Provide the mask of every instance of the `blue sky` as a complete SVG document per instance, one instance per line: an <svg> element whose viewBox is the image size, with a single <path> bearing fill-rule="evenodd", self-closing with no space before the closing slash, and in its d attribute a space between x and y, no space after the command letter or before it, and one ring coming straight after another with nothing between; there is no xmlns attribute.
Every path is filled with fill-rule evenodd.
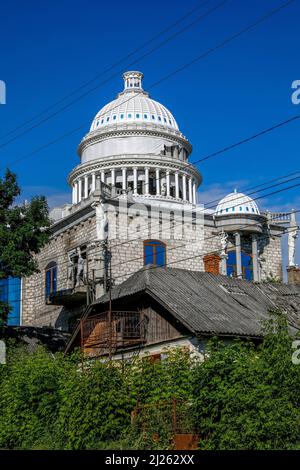
<svg viewBox="0 0 300 470"><path fill-rule="evenodd" d="M71 199L65 177L78 162L77 146L98 110L122 89L121 72L131 68L143 71L145 89L175 70L280 5L285 0L229 0L213 13L161 48L133 65L128 64L166 37L221 2L216 0L207 1L205 5L167 34L102 76L94 83L98 88L47 122L6 145L7 140L22 130L3 139L4 135L108 68L202 2L198 1L175 2L170 0L145 2L115 2L54 0L41 2L30 0L26 2L13 0L1 4L0 55L0 79L7 83L7 105L0 105L0 168L10 166L18 174L24 197L29 197L37 193L47 194L51 205L60 204ZM192 161L239 140L300 112L300 107L291 103L291 82L300 78L298 45L300 37L299 21L300 1L296 0L289 6L241 37L151 89L151 96L164 104L173 112L182 131L193 145ZM203 183L200 189L200 201L205 202L223 196L235 187L241 189L299 170L299 122L296 121L268 135L201 164L199 168L203 175ZM299 187L258 202L264 208L288 210L300 208ZM79 126L83 127L57 143L14 165L9 164ZM98 84L116 74L103 87Z"/></svg>

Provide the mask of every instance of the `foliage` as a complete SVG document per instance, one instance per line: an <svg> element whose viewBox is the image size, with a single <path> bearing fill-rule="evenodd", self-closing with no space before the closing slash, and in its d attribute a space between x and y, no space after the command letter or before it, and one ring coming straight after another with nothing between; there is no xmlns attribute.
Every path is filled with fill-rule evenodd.
<svg viewBox="0 0 300 470"><path fill-rule="evenodd" d="M2 366L0 378L1 389L0 400L0 447L9 448L16 448L31 445L47 431L54 430L59 407L59 391L61 382L70 369L71 360L57 353L54 358L43 349L38 349L35 353L29 354L22 348L9 348L8 366Z"/></svg>
<svg viewBox="0 0 300 470"><path fill-rule="evenodd" d="M0 367L0 448L31 449L171 449L174 430L173 407L176 402L176 423L181 429L197 431L200 436L200 449L300 449L300 367L292 363L292 339L289 335L285 318L278 311L265 326L266 337L259 345L249 341L233 341L224 343L217 339L211 341L204 362L194 360L186 350L167 350L161 362L153 362L150 357L140 358L126 364L95 361L83 362L79 353L69 356L61 354L51 354L41 348L32 353L15 346L9 345L8 365Z"/></svg>
<svg viewBox="0 0 300 470"><path fill-rule="evenodd" d="M0 266L0 279L6 279L11 276L14 277L19 277L31 275L38 270L38 266L34 257L48 241L50 221L48 215L48 206L45 197L42 196L34 197L31 202L20 206L16 204L16 198L20 195L20 191L15 174L7 170L4 178L0 180L0 251L1 255ZM0 306L0 317L4 321L8 313L8 306L2 302Z"/></svg>
<svg viewBox="0 0 300 470"><path fill-rule="evenodd" d="M133 407L133 403L127 393L123 378L120 370L113 365L109 365L99 362L95 362L92 366L83 371L73 370L64 383L60 391L61 403L59 414L59 427L65 438L67 443L67 448L74 449L82 449L93 448L96 442L104 440L111 440L119 436L122 430L128 426L130 422L130 412Z"/></svg>
<svg viewBox="0 0 300 470"><path fill-rule="evenodd" d="M254 347L253 343L238 341L226 346L222 343L215 340L210 345L209 358L206 362L196 369L193 380L194 386L195 405L194 420L201 436L200 448L207 449L287 449L298 444L300 440L300 412L299 401L300 369L292 363L292 339L289 335L285 318L276 311L275 316L266 326L266 338L258 348Z"/></svg>

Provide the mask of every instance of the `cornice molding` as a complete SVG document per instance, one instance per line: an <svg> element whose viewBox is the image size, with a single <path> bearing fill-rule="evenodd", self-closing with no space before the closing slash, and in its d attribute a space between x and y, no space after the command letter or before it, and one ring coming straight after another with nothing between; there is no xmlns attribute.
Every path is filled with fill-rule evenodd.
<svg viewBox="0 0 300 470"><path fill-rule="evenodd" d="M107 159L96 160L96 161L78 165L68 176L68 182L70 187L75 178L86 176L96 171L115 169L122 170L122 168L132 169L135 167L146 167L150 168L153 167L153 170L159 169L164 171L169 170L177 171L181 174L185 174L188 176L193 176L200 186L202 177L198 169L189 163L176 160L161 158L154 156L125 156L121 157L110 157Z"/></svg>
<svg viewBox="0 0 300 470"><path fill-rule="evenodd" d="M81 156L82 152L88 147L95 144L107 139L117 137L130 136L134 136L138 135L143 137L152 136L164 138L177 142L185 147L190 155L192 151L192 146L183 134L178 131L173 130L173 132L166 130L162 129L150 128L132 128L128 127L125 129L117 128L116 128L99 131L95 131L88 133L80 143L77 151L79 156Z"/></svg>

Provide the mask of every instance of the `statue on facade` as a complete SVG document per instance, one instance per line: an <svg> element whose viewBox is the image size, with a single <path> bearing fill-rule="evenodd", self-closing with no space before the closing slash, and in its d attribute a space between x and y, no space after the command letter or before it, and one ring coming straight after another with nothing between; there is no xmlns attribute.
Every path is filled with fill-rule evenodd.
<svg viewBox="0 0 300 470"><path fill-rule="evenodd" d="M228 235L223 229L219 236L221 247L220 253L221 265L221 274L226 275L227 275L227 260L228 256L227 253L228 239Z"/></svg>
<svg viewBox="0 0 300 470"><path fill-rule="evenodd" d="M290 221L290 226L288 230L288 265L289 267L297 265L296 264L296 240L298 236L299 227L298 227L294 211L292 211Z"/></svg>

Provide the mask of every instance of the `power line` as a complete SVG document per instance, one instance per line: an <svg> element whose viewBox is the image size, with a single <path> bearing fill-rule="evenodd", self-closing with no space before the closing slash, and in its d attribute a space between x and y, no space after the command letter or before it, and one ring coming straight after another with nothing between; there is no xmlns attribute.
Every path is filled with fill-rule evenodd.
<svg viewBox="0 0 300 470"><path fill-rule="evenodd" d="M266 14L253 23L233 35L232 35L214 47L209 49L205 52L195 58L191 61L185 64L179 68L168 74L161 79L151 85L148 89L151 89L178 73L189 67L195 63L213 53L239 37L244 34L250 31L257 26L272 16L288 6L296 0L290 0L279 7L271 10ZM42 146L26 155L20 157L10 163L9 165L12 165L33 155L61 140L80 129L86 126L86 122L78 127L72 130L67 133L62 135L56 139ZM128 101L134 98L143 92L138 92L131 97L126 101ZM298 119L300 115L293 118ZM281 124L284 125L285 121ZM4 168L2 167L0 170ZM113 110L114 108L110 109Z"/></svg>
<svg viewBox="0 0 300 470"><path fill-rule="evenodd" d="M253 199L253 201L272 195L300 186L300 183L288 187L274 191L266 195L260 196L256 198ZM131 259L127 260L123 262L118 263L112 266L118 266L134 261L136 261L143 258L145 256L141 256ZM185 247L188 243L189 245L190 241L188 241L182 245L178 245L174 247L169 248L167 251L171 251L175 249ZM218 237L218 235L213 235L213 236L205 238L205 241ZM229 209L231 209L239 206L241 204L239 203L235 205L228 208ZM262 223L260 222L252 225L259 225ZM120 245L113 245L112 248L119 246ZM123 244L128 243L135 240L131 240ZM250 225L247 225L243 228L246 228ZM194 220L192 219L191 223ZM182 224L182 219L181 222Z"/></svg>
<svg viewBox="0 0 300 470"><path fill-rule="evenodd" d="M258 197L253 199L254 201L262 198L267 196L276 194L300 185L300 183L295 185L285 188L278 190L272 192L267 195L260 196ZM124 262L116 264L112 266L119 266L123 264L126 264L132 261L136 261L145 257L141 256L136 258L127 260ZM171 247L166 251L172 251L183 247L187 245L191 241L187 241L186 243L172 247ZM218 233L217 235L213 235L209 237L205 238L205 241L218 237ZM129 273L125 273L121 276L113 278L116 279L126 276ZM261 222L259 222L251 225L253 226L257 225L261 225ZM67 263L67 261L59 264L61 266ZM243 227L240 228L246 228L249 226L248 224ZM298 211L292 211L295 213L299 212L300 210L296 210ZM206 253L200 253L203 257ZM210 252L206 254L213 253L213 251L210 251ZM240 204L235 205L237 206L233 206L231 207L236 207ZM277 218L279 217L275 217L273 220ZM100 270L94 270L96 272ZM35 273L36 276L39 273ZM53 260L53 256L51 259ZM131 273L130 271L129 274Z"/></svg>
<svg viewBox="0 0 300 470"><path fill-rule="evenodd" d="M253 195L252 194L267 190L280 185L285 184L291 181L293 181L300 178L300 176L299 176L292 178L284 182L278 183L270 186L247 194L247 196ZM114 248L140 239L140 237L136 237L138 238L127 240L118 244L113 245ZM197 213L201 212L205 213L205 209L206 211L210 207L206 205L201 211L197 211ZM298 184L283 189L278 191L279 192L298 186ZM254 200L254 201L268 196L269 194L252 199ZM243 196L237 196L236 198L232 200L232 202L243 198ZM228 209L232 209L239 206L241 204L239 203L235 205L228 208ZM185 212L185 214L191 212L191 213L195 212L195 209L190 209L189 211ZM173 228L174 228L182 222L182 218L180 218L179 223L179 224L175 224ZM161 231L159 230L156 232L152 232L152 234L154 233L158 233ZM216 205L212 206L211 207L216 207L214 206ZM274 193L269 193L272 194Z"/></svg>
<svg viewBox="0 0 300 470"><path fill-rule="evenodd" d="M186 261L210 254L218 254L220 250L211 250L206 252L202 252L197 255L194 255L177 260L170 261L158 266L144 266L138 270L139 271L145 271L143 270L162 268L167 266ZM114 280L121 278L124 278L124 276L129 276L136 273L136 269L135 271L126 272L121 276L114 276ZM31 296L26 296L27 301L29 299L45 298L44 292L43 294ZM293 229L285 228L280 236L287 234L293 231ZM266 240L270 238L270 235L264 235L266 236L260 237L260 241ZM293 213L299 213L300 209L298 209L293 211ZM14 301L16 303L22 301L22 298ZM242 246L242 244L235 245L238 247ZM38 287L43 287L42 282ZM244 228L248 228L248 225L245 225ZM252 226L259 225L257 224L253 224ZM19 289L14 292L19 292Z"/></svg>
<svg viewBox="0 0 300 470"><path fill-rule="evenodd" d="M43 119L38 123L32 126L16 136L12 138L0 145L0 149L15 141L18 138L46 122L71 106L92 92L99 88L103 85L109 82L114 78L120 74L123 70L119 70L111 76L89 90L85 92L53 113ZM215 11L223 6L228 0L222 0L219 4L193 21L183 28L166 39L146 53L145 53L140 57L126 66L131 67L163 46L185 31L199 22ZM206 3L210 0L207 0L203 3Z"/></svg>
<svg viewBox="0 0 300 470"><path fill-rule="evenodd" d="M246 194L247 196L267 190L280 185L285 184L300 178L300 174L299 176L287 179L288 180L257 190L250 193ZM277 181L299 173L300 172L293 172L293 173L273 179L262 184L257 185L258 188L269 183ZM114 248L130 243L134 241L140 240L141 236L133 238L117 244L112 245ZM205 207L204 207L197 213L201 212L205 213L206 209L210 208L208 205L214 202L219 202L219 199L208 202ZM43 259L44 262L53 261L53 256L50 257L44 258ZM194 213L196 209L192 208L184 213ZM232 200L232 202L240 200L239 199L243 196L239 196ZM65 258L65 254L57 256L55 259L61 257ZM262 195L260 199L269 196L267 195ZM239 202L236 206L231 206L230 208L239 206ZM159 230L151 233L158 233L161 231ZM64 264L68 264L68 261L65 261ZM256 186L252 186L252 191ZM179 223L181 223L182 221L181 217ZM216 203L215 205L211 207L216 207ZM258 199L257 197L252 200ZM290 188L284 188L285 190ZM178 225L177 223L174 227ZM183 210L185 209L181 209L181 211ZM174 220L173 222L175 222L175 218Z"/></svg>
<svg viewBox="0 0 300 470"><path fill-rule="evenodd" d="M89 85L124 61L131 57L144 48L153 42L158 38L172 29L182 22L185 19L190 16L201 7L211 0L205 0L190 10L184 15L151 38L128 54L117 61L102 72L98 73L95 77L89 80L78 87L71 92L31 118L31 119L24 122L14 129L0 136L0 139L2 139L35 120L38 116L39 117L44 114L67 99L75 94L82 89Z"/></svg>

